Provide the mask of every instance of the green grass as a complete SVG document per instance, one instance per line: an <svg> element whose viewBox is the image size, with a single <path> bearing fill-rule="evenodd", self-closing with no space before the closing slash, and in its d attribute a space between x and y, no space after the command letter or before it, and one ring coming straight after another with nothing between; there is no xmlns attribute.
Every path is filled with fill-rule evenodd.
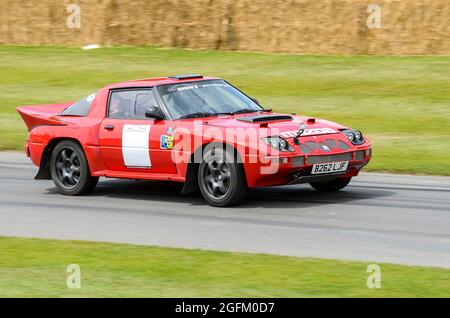
<svg viewBox="0 0 450 318"><path fill-rule="evenodd" d="M21 149L27 133L24 125L14 110L18 105L60 102L75 100L109 83L138 78L184 73L199 73L226 78L259 100L266 106L278 111L293 112L330 119L362 130L374 142L374 159L365 170L437 174L450 175L450 57L440 56L389 57L379 56L311 56L233 52L199 51L175 49L141 48L109 48L87 51L78 48L58 47L18 47L0 46L0 149Z"/></svg>
<svg viewBox="0 0 450 318"><path fill-rule="evenodd" d="M450 270L433 268L381 264L381 289L369 289L366 284L368 274L366 270L369 263L275 256L267 255L179 249L116 244L0 237L0 297L450 297ZM67 274L66 269L69 264L78 264L81 268L81 289L69 289L66 285Z"/></svg>

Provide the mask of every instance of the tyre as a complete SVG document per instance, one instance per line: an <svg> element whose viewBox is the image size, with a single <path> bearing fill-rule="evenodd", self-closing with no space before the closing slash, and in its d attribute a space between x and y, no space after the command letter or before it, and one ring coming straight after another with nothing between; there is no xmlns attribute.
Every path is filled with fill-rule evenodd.
<svg viewBox="0 0 450 318"><path fill-rule="evenodd" d="M50 170L52 179L55 185L62 194L67 195L81 195L91 192L97 184L99 177L92 177L86 157L82 148L77 142L66 140L57 144L53 150L50 161Z"/></svg>
<svg viewBox="0 0 450 318"><path fill-rule="evenodd" d="M240 202L246 195L248 188L246 182L246 178L242 164L236 162L233 155L226 151L222 147L206 150L203 156L198 173L198 182L200 190L204 198L210 205L218 207L232 206Z"/></svg>
<svg viewBox="0 0 450 318"><path fill-rule="evenodd" d="M325 182L313 182L309 184L315 189L320 192L329 192L341 190L347 186L351 180L351 177L347 178L339 178L331 181Z"/></svg>

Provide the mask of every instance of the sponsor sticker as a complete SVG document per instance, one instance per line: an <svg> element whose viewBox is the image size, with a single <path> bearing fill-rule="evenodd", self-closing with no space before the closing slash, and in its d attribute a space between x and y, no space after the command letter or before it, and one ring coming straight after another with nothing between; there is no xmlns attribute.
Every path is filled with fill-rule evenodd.
<svg viewBox="0 0 450 318"><path fill-rule="evenodd" d="M329 128L313 128L311 129L305 129L304 133L300 136L309 136L316 135L329 134L336 133L337 131L333 129ZM298 131L286 131L288 132L284 132L280 133L280 136L284 138L288 138L295 137Z"/></svg>
<svg viewBox="0 0 450 318"><path fill-rule="evenodd" d="M165 135L161 135L160 140L160 148L163 149L172 149L173 147L174 140L173 136Z"/></svg>
<svg viewBox="0 0 450 318"><path fill-rule="evenodd" d="M174 127L168 127L167 130L167 135L172 136L174 132Z"/></svg>
<svg viewBox="0 0 450 318"><path fill-rule="evenodd" d="M151 162L150 158L149 145L150 125L129 125L127 124L123 126L122 137L122 152L123 158L125 165L129 168L151 168Z"/></svg>
<svg viewBox="0 0 450 318"><path fill-rule="evenodd" d="M96 94L94 93L90 95L86 98L86 101L90 103L91 102L95 99Z"/></svg>

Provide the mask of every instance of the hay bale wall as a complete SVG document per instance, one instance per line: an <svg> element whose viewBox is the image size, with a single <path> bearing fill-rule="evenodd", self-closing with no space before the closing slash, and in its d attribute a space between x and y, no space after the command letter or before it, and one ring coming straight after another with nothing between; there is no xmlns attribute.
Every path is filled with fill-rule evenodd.
<svg viewBox="0 0 450 318"><path fill-rule="evenodd" d="M209 49L242 50L276 52L290 52L312 54L450 54L450 0L234 0L78 0L0 0L0 44L58 44L81 45L96 43L111 45L144 45ZM67 6L72 3L77 4L81 7L81 29L69 29L66 24L68 15ZM366 22L369 15L367 8L372 2L381 6L381 29L368 29Z"/></svg>

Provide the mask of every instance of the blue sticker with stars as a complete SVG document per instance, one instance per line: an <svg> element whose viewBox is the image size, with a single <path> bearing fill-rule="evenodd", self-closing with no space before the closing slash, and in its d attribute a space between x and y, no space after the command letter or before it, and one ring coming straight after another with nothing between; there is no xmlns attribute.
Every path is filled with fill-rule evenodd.
<svg viewBox="0 0 450 318"><path fill-rule="evenodd" d="M172 149L173 147L173 136L165 135L161 135L160 140L160 148L163 149Z"/></svg>

